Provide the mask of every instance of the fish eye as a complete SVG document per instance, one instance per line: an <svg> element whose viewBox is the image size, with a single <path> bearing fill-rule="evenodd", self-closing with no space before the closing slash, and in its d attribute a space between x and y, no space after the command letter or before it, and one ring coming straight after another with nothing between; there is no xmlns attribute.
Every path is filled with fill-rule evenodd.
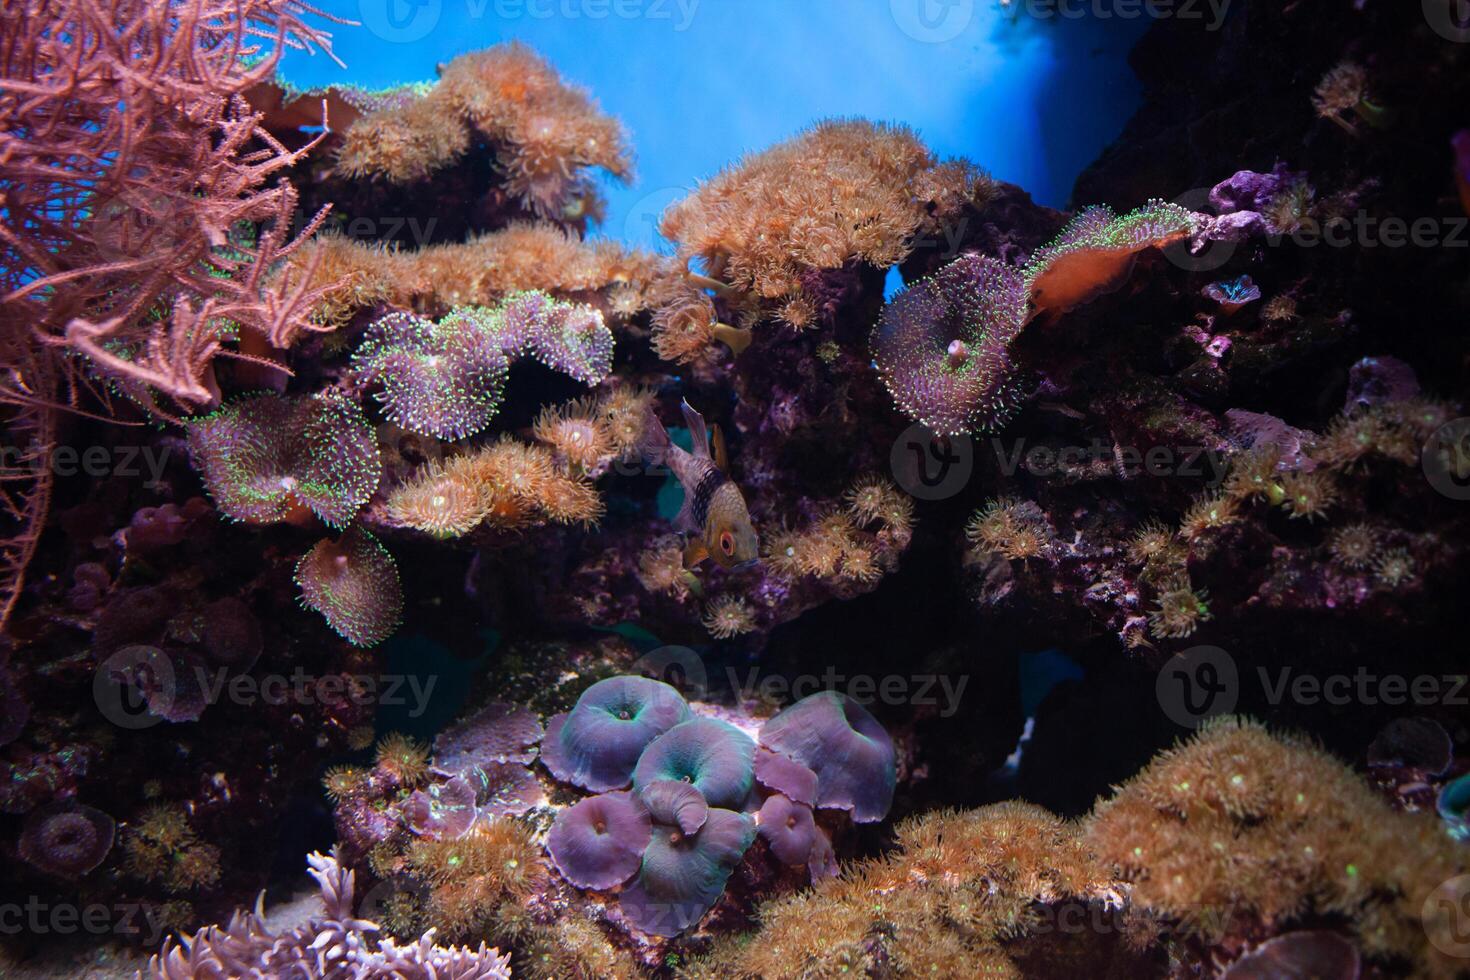
<svg viewBox="0 0 1470 980"><path fill-rule="evenodd" d="M727 531L721 533L719 540L720 547L723 553L727 555L733 555L734 549L734 542L732 534Z"/></svg>

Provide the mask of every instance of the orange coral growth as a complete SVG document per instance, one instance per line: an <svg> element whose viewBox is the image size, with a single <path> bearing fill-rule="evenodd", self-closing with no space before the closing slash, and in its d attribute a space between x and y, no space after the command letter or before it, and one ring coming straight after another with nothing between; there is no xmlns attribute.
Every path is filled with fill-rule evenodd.
<svg viewBox="0 0 1470 980"><path fill-rule="evenodd" d="M508 295L525 290L541 290L562 298L603 299L608 313L626 315L647 306L643 293L660 273L660 262L654 255L605 240L586 242L550 224L516 223L465 242L434 245L411 251L394 250L334 235L317 235L286 264L292 274L304 277L308 286L326 291L315 315L320 322L333 325L344 323L353 313L379 302L429 315L439 315L456 306L491 306Z"/></svg>
<svg viewBox="0 0 1470 980"><path fill-rule="evenodd" d="M460 939L487 928L500 905L524 898L546 879L546 870L540 858L540 851L526 828L513 820L481 817L462 837L441 840L421 838L410 844L405 858L411 873L428 884L430 891L424 914L446 938Z"/></svg>
<svg viewBox="0 0 1470 980"><path fill-rule="evenodd" d="M460 537L482 524L507 530L544 522L595 524L602 514L602 503L592 485L582 476L563 469L553 449L504 437L467 455L456 456L440 464L430 464L393 490L387 501L388 516L395 523L441 537Z"/></svg>
<svg viewBox="0 0 1470 980"><path fill-rule="evenodd" d="M1037 903L1112 899L1113 878L1083 847L1078 827L1032 804L1011 801L964 812L940 811L907 820L897 828L899 852L849 867L841 877L820 881L812 890L766 903L760 909L761 930L753 936L720 941L709 960L687 975L786 978L850 975L861 976L881 962L898 965L903 976L1021 976L1001 946L1002 940L1026 933L1038 921L1032 912Z"/></svg>
<svg viewBox="0 0 1470 980"><path fill-rule="evenodd" d="M346 129L339 152L338 168L349 177L379 177L398 184L418 180L458 160L476 139L489 143L512 194L542 217L578 217L601 206L584 170L598 166L623 181L632 178L631 156L623 130L617 121L603 114L585 92L564 83L549 64L524 45L509 43L459 56L444 67L440 81L424 93L362 116Z"/></svg>
<svg viewBox="0 0 1470 980"><path fill-rule="evenodd" d="M1031 315L1063 313L1119 287L1127 278L1139 253L1151 248L1161 248L1184 239L1194 230L1194 215L1180 206L1154 200L1147 205L1118 218L1107 207L1090 207L1078 213L1055 241L1034 253L1025 270Z"/></svg>
<svg viewBox="0 0 1470 980"><path fill-rule="evenodd" d="M966 536L977 552L998 554L1008 560L1028 559L1044 555L1052 546L1053 531L1036 505L1028 501L1000 498L989 502L972 516L966 527Z"/></svg>
<svg viewBox="0 0 1470 980"><path fill-rule="evenodd" d="M1108 800L1100 801L1086 824L1085 843L1129 881L1131 912L1163 920L1163 928L1212 942L1253 920L1275 931L1315 914L1346 917L1368 956L1400 957L1416 965L1415 976L1453 976L1460 966L1425 942L1424 930L1448 928L1450 923L1419 920L1425 900L1443 882L1470 867L1470 860L1428 815L1395 811L1350 769L1320 749L1297 738L1274 735L1255 723L1227 717L1212 722L1193 738L1161 754Z"/></svg>
<svg viewBox="0 0 1470 980"><path fill-rule="evenodd" d="M753 155L702 184L696 192L672 205L664 214L660 231L678 245L677 259L686 266L698 259L712 279L705 283L722 295L734 293L773 302L778 317L797 330L813 323L817 308L802 292L801 276L804 270L836 269L855 260L884 269L906 258L919 234L933 231L967 204L982 204L991 190L990 180L966 162L940 163L910 129L858 120L825 121L787 142ZM654 339L661 357L689 362L709 340L714 318L709 299L696 288L667 302ZM744 311L759 320L759 306Z"/></svg>

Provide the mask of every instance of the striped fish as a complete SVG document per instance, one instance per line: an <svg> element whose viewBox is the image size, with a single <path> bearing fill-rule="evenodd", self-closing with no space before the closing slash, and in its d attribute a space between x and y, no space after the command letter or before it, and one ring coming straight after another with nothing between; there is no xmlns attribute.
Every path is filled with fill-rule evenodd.
<svg viewBox="0 0 1470 980"><path fill-rule="evenodd" d="M684 563L686 568L693 568L709 556L724 569L746 567L759 559L759 542L741 491L724 473L725 457L723 442L716 429L715 452L711 452L709 432L701 415L685 401L680 406L693 440L693 453L687 452L672 443L662 423L650 412L645 428L642 451L645 458L653 465L668 465L685 491L684 502L674 522L675 528L686 536Z"/></svg>

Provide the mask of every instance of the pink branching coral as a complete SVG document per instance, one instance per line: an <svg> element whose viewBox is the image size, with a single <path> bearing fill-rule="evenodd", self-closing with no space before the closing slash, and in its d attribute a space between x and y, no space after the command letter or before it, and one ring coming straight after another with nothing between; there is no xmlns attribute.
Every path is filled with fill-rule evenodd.
<svg viewBox="0 0 1470 980"><path fill-rule="evenodd" d="M510 977L509 956L481 943L478 948L435 946L432 928L415 943L400 945L375 923L353 916L355 873L342 867L335 857L314 853L307 858L311 873L320 886L325 915L291 929L275 930L265 920L262 894L253 912L237 911L226 926L209 926L177 943L167 939L160 952L151 958L148 969L151 980L212 980L223 977L264 980L293 976L308 976L331 980L390 976L403 980L506 980Z"/></svg>
<svg viewBox="0 0 1470 980"><path fill-rule="evenodd" d="M328 47L326 35L303 22L311 7L288 0L192 0L168 4L133 0L69 4L24 0L5 9L5 43L0 48L0 189L5 215L0 237L0 396L15 443L35 446L0 481L0 624L8 618L49 506L52 473L46 464L57 406L81 407L89 397L109 394L89 383L98 374L152 408L158 395L193 409L218 399L211 363L216 356L247 357L234 342L247 336L284 347L309 326L308 309L320 291L297 276L268 277L268 272L319 225L319 214L296 239L288 236L297 199L290 181L275 179L311 147L290 151L263 132L239 94L270 76L285 48ZM249 224L260 229L248 235L230 233Z"/></svg>
<svg viewBox="0 0 1470 980"><path fill-rule="evenodd" d="M398 623L402 608L402 593L396 563L380 542L367 531L355 526L336 540L322 539L297 564L294 578L302 590L302 603L322 614L330 626L350 642L359 646L373 646L392 634Z"/></svg>
<svg viewBox="0 0 1470 980"><path fill-rule="evenodd" d="M374 434L358 405L338 393L326 392L315 396L286 397L267 393L240 398L211 414L188 422L189 451L218 509L234 520L260 524L303 518L307 508L330 526L345 527L378 486L381 464Z"/></svg>
<svg viewBox="0 0 1470 980"><path fill-rule="evenodd" d="M0 304L7 367L24 365L14 348L31 343L78 352L89 370L117 382L149 406L157 393L192 408L218 399L210 364L243 330L283 348L308 328L312 291L268 272L317 228L321 214L295 239L290 235L297 198L291 183L278 177L311 149L288 150L264 130L241 96L245 89L270 77L284 48L326 46L326 37L300 19L311 7L293 2L191 0L167 4L116 0L100 4L29 3L7 13L8 35L0 61L0 159L5 160L5 226L0 235ZM56 381L33 372L6 383L8 394L23 399L59 400Z"/></svg>
<svg viewBox="0 0 1470 980"><path fill-rule="evenodd" d="M598 383L611 369L613 338L597 309L555 300L540 291L513 294L496 308L470 307L455 309L435 323L407 313L393 313L374 322L352 360L361 379L381 386L378 396L391 420L408 429L441 438L456 439L482 430L496 414L503 396L503 385L510 362L525 353L589 386Z"/></svg>
<svg viewBox="0 0 1470 980"><path fill-rule="evenodd" d="M631 156L620 124L600 111L587 94L562 82L550 65L522 44L508 43L458 57L444 67L440 81L420 97L404 99L355 121L345 134L339 157L339 170L351 177L375 176L398 184L420 179L460 158L477 140L490 145L514 195L541 216L556 217L598 208L597 196L585 171L597 166L625 181L632 176Z"/></svg>
<svg viewBox="0 0 1470 980"><path fill-rule="evenodd" d="M1025 292L1021 273L993 259L970 254L951 263L929 278L913 284L894 297L885 307L872 339L874 357L883 381L902 411L938 432L951 435L1002 425L1019 403L1006 348L1024 324Z"/></svg>

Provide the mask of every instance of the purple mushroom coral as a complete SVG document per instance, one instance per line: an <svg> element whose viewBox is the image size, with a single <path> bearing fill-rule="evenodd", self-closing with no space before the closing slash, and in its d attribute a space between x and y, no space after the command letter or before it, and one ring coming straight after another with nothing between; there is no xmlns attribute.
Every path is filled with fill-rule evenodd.
<svg viewBox="0 0 1470 980"><path fill-rule="evenodd" d="M627 786L646 746L660 735L693 716L678 690L661 682L637 676L618 676L597 682L584 691L571 712L558 714L549 719L540 757L554 777L598 793Z"/></svg>
<svg viewBox="0 0 1470 980"><path fill-rule="evenodd" d="M779 792L766 800L757 815L758 833L767 841L774 856L784 864L793 865L805 864L811 856L821 831L815 824L811 807L794 802Z"/></svg>
<svg viewBox="0 0 1470 980"><path fill-rule="evenodd" d="M628 922L646 933L666 937L675 936L699 921L721 896L728 877L754 839L756 828L751 816L713 807L701 829L691 836L672 826L656 824L636 879L620 896L620 904Z"/></svg>
<svg viewBox="0 0 1470 980"><path fill-rule="evenodd" d="M661 824L677 826L684 834L692 834L698 831L707 819L708 804L700 790L693 783L671 780L655 780L642 788L638 796L653 818Z"/></svg>
<svg viewBox="0 0 1470 980"><path fill-rule="evenodd" d="M896 784L896 755L892 741L883 727L866 709L841 693L826 690L797 702L766 722L759 734L760 745L811 769L817 775L816 807L851 810L853 821L864 823L882 820L890 808Z"/></svg>
<svg viewBox="0 0 1470 980"><path fill-rule="evenodd" d="M674 781L692 784L712 807L738 809L742 807L752 788L755 744L747 735L729 723L715 719L699 717L679 724L650 743L639 760L633 774L635 790L640 792L656 781Z"/></svg>
<svg viewBox="0 0 1470 980"><path fill-rule="evenodd" d="M817 776L811 769L796 761L762 746L757 748L754 765L755 778L768 789L784 795L793 801L812 806L816 804Z"/></svg>
<svg viewBox="0 0 1470 980"><path fill-rule="evenodd" d="M115 838L115 823L112 817L94 808L70 800L39 809L31 813L23 827L19 841L19 852L22 859L38 869L64 878L77 878L96 868L109 853Z"/></svg>
<svg viewBox="0 0 1470 980"><path fill-rule="evenodd" d="M605 793L582 800L559 813L547 837L546 845L553 862L567 880L578 887L600 890L616 887L638 871L651 836L651 820L648 812L629 791Z"/></svg>

